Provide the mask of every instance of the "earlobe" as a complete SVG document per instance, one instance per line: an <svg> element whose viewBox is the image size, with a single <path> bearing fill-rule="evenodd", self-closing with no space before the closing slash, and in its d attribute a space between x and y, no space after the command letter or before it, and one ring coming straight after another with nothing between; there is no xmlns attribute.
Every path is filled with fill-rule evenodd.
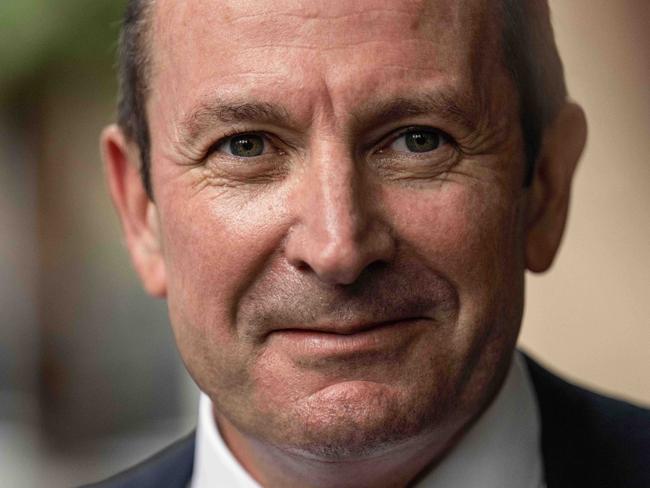
<svg viewBox="0 0 650 488"><path fill-rule="evenodd" d="M120 219L122 229L132 261L147 292L155 297L164 297L166 293L165 265L163 257L156 204L149 198L142 182L139 169L139 151L135 144L127 140L122 131L114 124L104 130L101 137L101 150L104 162L105 173L112 200Z"/></svg>
<svg viewBox="0 0 650 488"><path fill-rule="evenodd" d="M537 161L534 178L529 191L528 204L526 246L526 264L528 269L534 272L545 272L551 265L556 255L563 235L568 212L572 179L578 162L585 146L587 129L585 116L581 107L573 103L566 103L554 121L545 131L540 155Z"/></svg>

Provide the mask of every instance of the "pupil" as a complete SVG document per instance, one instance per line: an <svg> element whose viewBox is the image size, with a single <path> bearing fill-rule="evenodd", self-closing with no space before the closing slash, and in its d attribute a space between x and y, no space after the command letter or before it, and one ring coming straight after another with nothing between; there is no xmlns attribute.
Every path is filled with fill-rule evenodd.
<svg viewBox="0 0 650 488"><path fill-rule="evenodd" d="M412 132L406 135L406 144L409 150L413 152L427 152L436 149L439 145L439 137L437 134L430 132L421 131L417 132Z"/></svg>

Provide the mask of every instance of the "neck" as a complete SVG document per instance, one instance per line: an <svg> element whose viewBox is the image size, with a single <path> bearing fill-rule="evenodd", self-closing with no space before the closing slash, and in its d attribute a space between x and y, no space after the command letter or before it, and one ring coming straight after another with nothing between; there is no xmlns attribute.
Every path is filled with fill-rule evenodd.
<svg viewBox="0 0 650 488"><path fill-rule="evenodd" d="M238 429L215 411L215 417L222 436L232 453L253 478L266 487L304 487L315 488L336 486L341 488L404 487L437 464L454 445L464 431L463 424L450 426L394 446L388 447L380 453L355 458L337 459L333 460L315 457L309 453L299 452L269 444L241 433Z"/></svg>

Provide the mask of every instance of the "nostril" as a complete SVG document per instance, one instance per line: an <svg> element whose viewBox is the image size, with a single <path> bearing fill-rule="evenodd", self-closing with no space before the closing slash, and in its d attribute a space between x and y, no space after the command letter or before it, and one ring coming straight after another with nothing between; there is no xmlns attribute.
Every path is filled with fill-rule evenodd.
<svg viewBox="0 0 650 488"><path fill-rule="evenodd" d="M386 236L376 235L366 235L362 240L352 240L333 242L304 242L300 249L293 247L293 253L288 253L289 262L298 270L302 272L312 272L322 281L329 284L348 285L353 284L367 268L385 265L393 259L394 247L391 240Z"/></svg>

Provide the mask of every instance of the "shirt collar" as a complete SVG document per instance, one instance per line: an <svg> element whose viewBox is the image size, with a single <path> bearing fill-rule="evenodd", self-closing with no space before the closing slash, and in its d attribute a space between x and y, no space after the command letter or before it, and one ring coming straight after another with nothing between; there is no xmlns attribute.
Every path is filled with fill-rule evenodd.
<svg viewBox="0 0 650 488"><path fill-rule="evenodd" d="M418 482L417 488L447 488L461 486L467 488L540 488L544 487L542 458L539 445L540 425L535 396L522 356L517 352L503 385L493 402L449 454L429 473ZM238 462L228 448L220 435L213 416L211 400L201 392L194 467L191 488L207 488L217 486L226 486L236 488L260 488L259 484L252 478Z"/></svg>
<svg viewBox="0 0 650 488"><path fill-rule="evenodd" d="M199 414L196 437L196 442L193 473L190 488L209 488L222 486L236 488L262 488L238 462L225 443L218 430L213 414L211 399L201 391L199 403Z"/></svg>
<svg viewBox="0 0 650 488"><path fill-rule="evenodd" d="M482 488L544 488L543 473L543 465L540 447L540 424L535 395L522 355L516 351L510 370L502 387L493 402L453 449L433 471L423 478L417 488L447 488L451 487Z"/></svg>

